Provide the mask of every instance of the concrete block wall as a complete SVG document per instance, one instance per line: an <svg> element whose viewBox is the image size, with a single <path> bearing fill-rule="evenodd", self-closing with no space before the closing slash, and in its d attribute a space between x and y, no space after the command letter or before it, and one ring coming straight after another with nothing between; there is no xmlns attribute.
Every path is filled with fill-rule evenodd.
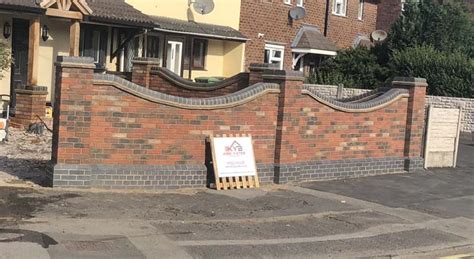
<svg viewBox="0 0 474 259"><path fill-rule="evenodd" d="M439 96L428 96L426 101L427 105L432 105L436 107L449 108L456 108L460 106L463 108L463 116L461 121L462 125L461 131L466 135L474 133L474 99L466 98L443 97Z"/></svg>
<svg viewBox="0 0 474 259"><path fill-rule="evenodd" d="M448 108L456 108L460 106L463 107L463 117L461 123L462 125L461 130L463 137L470 138L472 133L474 132L474 99L470 98L444 97L446 96L426 96L426 106L433 105L437 107ZM337 94L337 86L331 85L319 85L313 84L311 85L306 85L309 87L313 87L320 93L327 96L335 98ZM367 89L349 88L343 88L343 97L348 98L364 94L372 91Z"/></svg>
<svg viewBox="0 0 474 259"><path fill-rule="evenodd" d="M419 145L423 131L420 122L424 115L424 81L405 79L394 82L394 89L374 99L356 103L347 103L324 98L304 86L302 74L298 72L274 70L259 71L253 78L262 78L262 81L237 92L216 97L202 98L184 98L155 91L112 75L93 74L93 61L86 58L60 57L57 69L57 94L53 140L53 186L58 187L104 188L123 189L151 189L203 187L213 180L210 151L206 138L212 134L249 134L253 135L257 166L261 181L265 183L283 183L309 180L359 176L415 170L421 167L421 151Z"/></svg>

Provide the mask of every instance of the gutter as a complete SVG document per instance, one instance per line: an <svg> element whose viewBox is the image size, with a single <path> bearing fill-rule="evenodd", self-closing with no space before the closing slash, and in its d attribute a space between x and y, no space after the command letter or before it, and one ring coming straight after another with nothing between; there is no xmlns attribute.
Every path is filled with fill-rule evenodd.
<svg viewBox="0 0 474 259"><path fill-rule="evenodd" d="M187 32L177 31L159 28L154 28L154 31L165 32L178 34L187 35L199 36L202 37L219 39L226 40L241 41L245 42L249 40L250 39L238 37L233 37L210 34L200 33Z"/></svg>

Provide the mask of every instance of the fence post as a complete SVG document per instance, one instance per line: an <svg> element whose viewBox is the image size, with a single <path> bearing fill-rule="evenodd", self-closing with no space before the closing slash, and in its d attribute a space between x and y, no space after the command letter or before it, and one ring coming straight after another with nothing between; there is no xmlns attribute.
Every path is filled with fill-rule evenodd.
<svg viewBox="0 0 474 259"><path fill-rule="evenodd" d="M339 84L337 88L336 98L339 99L340 99L344 96L343 93L344 89L344 85L343 84Z"/></svg>
<svg viewBox="0 0 474 259"><path fill-rule="evenodd" d="M407 114L406 130L404 154L406 158L405 165L405 170L410 171L421 169L423 168L423 159L422 155L423 151L423 141L425 122L425 112L426 92L427 84L426 79L418 78L396 77L391 84L395 88L403 88L409 91L408 107Z"/></svg>

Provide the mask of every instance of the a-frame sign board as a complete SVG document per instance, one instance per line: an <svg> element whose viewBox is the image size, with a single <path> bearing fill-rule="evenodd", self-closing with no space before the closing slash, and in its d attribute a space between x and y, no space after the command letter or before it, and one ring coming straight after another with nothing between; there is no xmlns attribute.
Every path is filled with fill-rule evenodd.
<svg viewBox="0 0 474 259"><path fill-rule="evenodd" d="M210 136L209 139L211 147L216 186L216 190L242 189L249 188L259 188L260 186L254 154L251 135L242 135L238 134L234 135Z"/></svg>

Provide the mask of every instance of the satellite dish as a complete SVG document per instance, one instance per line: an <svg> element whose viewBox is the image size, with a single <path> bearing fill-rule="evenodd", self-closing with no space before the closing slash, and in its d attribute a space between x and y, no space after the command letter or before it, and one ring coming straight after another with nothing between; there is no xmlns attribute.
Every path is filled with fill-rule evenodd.
<svg viewBox="0 0 474 259"><path fill-rule="evenodd" d="M387 37L388 36L387 32L386 32L383 30L377 30L373 32L372 32L371 36L374 42L380 42L384 41Z"/></svg>
<svg viewBox="0 0 474 259"><path fill-rule="evenodd" d="M193 4L193 9L198 13L205 15L210 13L214 10L215 6L213 0L194 0L189 2L189 5Z"/></svg>
<svg viewBox="0 0 474 259"><path fill-rule="evenodd" d="M303 19L306 15L306 10L302 7L295 7L290 10L289 15L292 19L296 20Z"/></svg>

